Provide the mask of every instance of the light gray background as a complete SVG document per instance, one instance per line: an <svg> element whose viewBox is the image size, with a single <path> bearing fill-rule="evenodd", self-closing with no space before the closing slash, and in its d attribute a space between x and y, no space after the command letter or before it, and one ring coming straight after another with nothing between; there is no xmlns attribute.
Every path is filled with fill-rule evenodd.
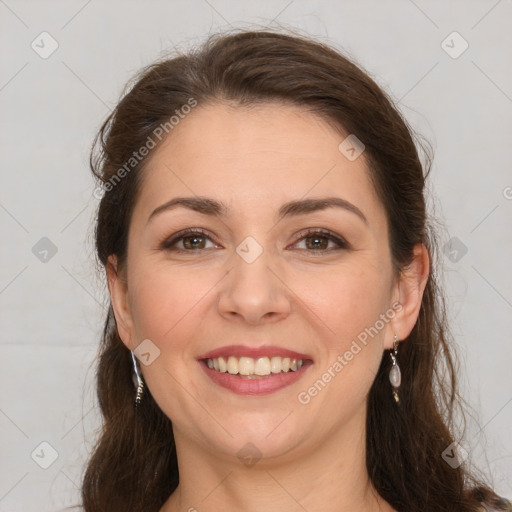
<svg viewBox="0 0 512 512"><path fill-rule="evenodd" d="M0 432L0 512L53 511L76 502L83 464L99 421L94 398L93 365L102 324L105 287L95 270L91 240L94 211L98 202L92 195L94 185L88 169L88 150L94 134L119 97L122 87L135 71L178 43L184 48L202 40L207 34L225 28L288 24L344 49L359 61L397 101L412 125L432 142L436 152L431 184L436 198L431 202L444 224L443 243L456 236L467 248L467 254L440 255L444 263L453 332L459 349L464 394L476 412L463 447L493 480L497 491L512 498L512 368L512 302L511 241L512 183L510 142L512 138L512 34L510 30L511 1L313 1L291 0L254 2L216 1L26 1L0 0L0 62L1 162L0 217L2 240L0 268ZM45 30L58 42L58 49L45 60L31 48L31 43L42 45L39 34ZM43 236L49 238L59 251L44 264L31 250ZM47 441L59 456L47 470L35 463L51 462L50 449L38 446ZM470 46L457 59L447 54L462 50L463 40L447 36L456 30Z"/></svg>

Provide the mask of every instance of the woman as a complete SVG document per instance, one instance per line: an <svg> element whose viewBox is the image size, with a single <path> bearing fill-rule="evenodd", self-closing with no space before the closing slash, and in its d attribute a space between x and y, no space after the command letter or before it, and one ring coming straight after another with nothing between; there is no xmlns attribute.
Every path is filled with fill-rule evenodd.
<svg viewBox="0 0 512 512"><path fill-rule="evenodd" d="M83 480L83 504L86 512L144 512L265 510L350 511L452 511L511 510L510 505L469 472L466 454L453 427L456 384L442 299L435 281L435 238L427 222L424 193L428 164L423 168L409 128L385 94L364 72L332 48L298 36L259 31L212 36L198 51L154 64L142 72L101 129L96 140L100 148L90 163L101 184L96 233L97 253L106 275L112 304L105 325L98 371L98 394L105 425Z"/></svg>

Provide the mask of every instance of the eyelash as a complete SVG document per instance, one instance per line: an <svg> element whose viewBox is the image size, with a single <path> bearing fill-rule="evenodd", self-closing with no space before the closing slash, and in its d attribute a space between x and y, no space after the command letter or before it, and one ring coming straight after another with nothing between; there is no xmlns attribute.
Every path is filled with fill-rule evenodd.
<svg viewBox="0 0 512 512"><path fill-rule="evenodd" d="M335 235L331 231L320 229L310 228L298 234L300 237L294 245L306 238L311 238L314 236L321 238L325 238L337 244L340 247L333 249L322 249L318 250L310 249L301 249L313 253L318 253L322 254L336 250L349 249L349 244L342 238ZM209 234L200 228L190 228L179 232L169 238L165 239L160 245L160 249L180 253L190 253L203 251L207 249L178 249L173 246L178 242L193 235L198 235L203 236L214 242Z"/></svg>

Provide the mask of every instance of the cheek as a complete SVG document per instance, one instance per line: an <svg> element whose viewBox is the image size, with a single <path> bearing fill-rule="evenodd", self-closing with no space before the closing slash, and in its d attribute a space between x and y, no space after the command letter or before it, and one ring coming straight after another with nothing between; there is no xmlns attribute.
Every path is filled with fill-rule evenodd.
<svg viewBox="0 0 512 512"><path fill-rule="evenodd" d="M371 387L383 356L383 337L390 324L394 311L390 311L388 281L386 275L375 268L367 267L358 270L354 267L350 272L340 272L322 285L322 294L317 286L315 292L307 295L311 309L315 309L324 326L322 342L323 358L304 384L298 399L301 404L309 404L313 416L330 416L333 410L337 411L336 421L342 422L346 421L361 408Z"/></svg>
<svg viewBox="0 0 512 512"><path fill-rule="evenodd" d="M196 321L205 304L209 301L208 294L214 291L216 283L221 279L222 275L214 270L200 272L173 265L159 263L143 265L144 270L133 275L130 293L132 314L137 337L141 339L149 338L163 349L171 339L173 347L179 346L184 334L183 330L192 329L189 333L193 333L193 325L189 324L195 317Z"/></svg>
<svg viewBox="0 0 512 512"><path fill-rule="evenodd" d="M331 352L338 352L345 349L347 345L361 333L375 325L382 314L386 312L390 299L386 275L374 267L368 266L364 267L352 266L341 271L331 273L327 279L303 281L303 294L301 298L308 308L315 313L319 320L324 324L327 337L331 341L327 348ZM386 325L379 322L377 326L379 333L373 337L378 337Z"/></svg>
<svg viewBox="0 0 512 512"><path fill-rule="evenodd" d="M147 269L133 276L131 294L131 305L135 332L139 343L148 338L158 349L158 356L151 365L142 368L145 380L156 402L170 416L171 411L188 411L191 407L189 394L182 392L182 386L189 382L192 362L197 354L197 346L194 342L201 337L200 324L205 315L204 308L211 307L208 292L212 293L216 281L211 272L198 272L156 263L152 265L145 265Z"/></svg>

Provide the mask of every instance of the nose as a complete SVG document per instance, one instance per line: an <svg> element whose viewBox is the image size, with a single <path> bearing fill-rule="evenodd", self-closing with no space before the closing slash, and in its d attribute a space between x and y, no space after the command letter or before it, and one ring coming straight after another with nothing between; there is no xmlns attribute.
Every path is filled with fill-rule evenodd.
<svg viewBox="0 0 512 512"><path fill-rule="evenodd" d="M218 304L219 313L230 320L238 319L252 325L256 325L265 322L272 322L281 320L290 314L291 306L291 300L292 294L286 283L284 272L268 253L264 251L253 261L237 254L230 261L230 268L227 276L223 279Z"/></svg>

